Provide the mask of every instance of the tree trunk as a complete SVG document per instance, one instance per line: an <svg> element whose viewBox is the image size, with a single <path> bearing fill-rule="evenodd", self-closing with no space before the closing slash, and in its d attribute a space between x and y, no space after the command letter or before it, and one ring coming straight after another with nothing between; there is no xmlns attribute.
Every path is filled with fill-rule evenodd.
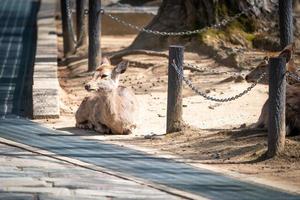
<svg viewBox="0 0 300 200"><path fill-rule="evenodd" d="M75 50L75 46L73 41L72 38L73 38L72 34L73 34L72 30L72 26L71 24L72 22L69 15L68 16L68 12L70 12L68 4L70 5L70 0L61 0L61 9L62 21L63 37L64 55L66 57L71 54L73 54Z"/></svg>
<svg viewBox="0 0 300 200"><path fill-rule="evenodd" d="M86 18L84 12L84 11L86 7L87 1L85 0L76 0L76 23L77 27L76 31L77 39L77 47L87 46L87 35L86 22Z"/></svg>
<svg viewBox="0 0 300 200"><path fill-rule="evenodd" d="M238 20L246 31L254 31L256 23L253 22L253 16L258 14L261 19L266 16L270 18L276 16L275 9L275 3L270 0L261 1L251 0L163 0L157 15L145 28L153 30L169 32L178 32L182 31L200 29L204 27L212 25L221 21L221 20L239 13L246 9L255 2L256 7L248 14L242 17ZM151 50L166 49L169 45L176 44L185 44L200 34L196 34L189 36L160 36L147 33L141 31L129 48L130 49L153 49Z"/></svg>
<svg viewBox="0 0 300 200"><path fill-rule="evenodd" d="M101 32L101 16L100 12L101 8L101 0L89 0L89 13L88 24L89 34L88 55L88 71L90 72L95 70L99 65L101 61L101 47L100 42L101 42L100 38Z"/></svg>

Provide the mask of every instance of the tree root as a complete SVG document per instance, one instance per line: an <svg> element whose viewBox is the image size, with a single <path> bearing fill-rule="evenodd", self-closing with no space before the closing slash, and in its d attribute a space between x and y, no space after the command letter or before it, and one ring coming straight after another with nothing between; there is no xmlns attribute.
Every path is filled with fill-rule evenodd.
<svg viewBox="0 0 300 200"><path fill-rule="evenodd" d="M120 51L110 56L109 57L109 58L113 65L121 61L122 59L122 57L129 55L145 55L150 56L163 57L167 58L169 57L167 53L163 52L154 51L148 50L131 50L127 49Z"/></svg>

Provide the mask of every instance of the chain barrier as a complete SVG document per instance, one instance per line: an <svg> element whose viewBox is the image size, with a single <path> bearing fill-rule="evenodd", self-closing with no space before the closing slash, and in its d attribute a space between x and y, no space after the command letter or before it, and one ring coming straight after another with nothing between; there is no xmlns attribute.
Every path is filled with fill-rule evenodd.
<svg viewBox="0 0 300 200"><path fill-rule="evenodd" d="M299 76L296 74L291 72L287 72L287 75L298 82L300 82L300 76Z"/></svg>
<svg viewBox="0 0 300 200"><path fill-rule="evenodd" d="M243 96L252 90L263 78L266 74L267 73L262 73L258 79L247 88L245 90L238 94L231 97L223 98L219 98L211 96L210 96L196 88L190 80L185 77L184 76L182 71L177 67L175 63L172 64L172 65L179 76L194 92L208 100L219 102L228 102L233 101Z"/></svg>
<svg viewBox="0 0 300 200"><path fill-rule="evenodd" d="M220 72L219 72L213 69L209 69L205 67L199 67L199 66L187 63L185 63L182 65L186 68L189 67L187 68L193 69L197 71L203 72L216 73L222 73Z"/></svg>
<svg viewBox="0 0 300 200"><path fill-rule="evenodd" d="M70 0L66 0L66 4L67 12L68 19L70 22L71 33L73 42L75 44L75 48L79 48L78 47L81 42L83 38L83 32L84 27L82 25L80 32L80 34L78 38L75 38L75 34L74 30L75 30L73 25L72 12L73 14L70 4Z"/></svg>
<svg viewBox="0 0 300 200"><path fill-rule="evenodd" d="M124 25L133 29L135 29L141 32L144 32L156 35L167 36L179 36L190 35L198 33L201 33L209 29L214 28L219 28L228 24L228 23L233 21L243 15L248 13L249 12L253 9L254 5L252 5L248 7L248 8L241 12L231 17L229 17L226 19L224 19L219 23L199 29L186 31L176 32L170 32L158 31L147 29L146 28L137 26L127 22L119 18L108 13L105 13L103 9L102 9L101 13L105 14L106 15L112 19Z"/></svg>
<svg viewBox="0 0 300 200"><path fill-rule="evenodd" d="M239 73L233 72L229 72L225 71L221 72L213 69L209 69L205 67L199 67L199 66L188 63L185 63L183 64L184 68L192 69L196 71L209 73L216 74L228 74L230 73L234 75L239 75Z"/></svg>

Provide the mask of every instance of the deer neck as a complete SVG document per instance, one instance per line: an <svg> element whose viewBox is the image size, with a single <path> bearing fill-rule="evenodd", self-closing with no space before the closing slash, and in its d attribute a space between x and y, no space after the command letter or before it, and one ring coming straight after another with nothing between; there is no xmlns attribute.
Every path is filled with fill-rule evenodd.
<svg viewBox="0 0 300 200"><path fill-rule="evenodd" d="M104 92L103 95L105 97L106 101L106 103L111 113L112 112L116 112L118 104L119 100L118 102L119 97L117 89L115 89L113 90L108 92Z"/></svg>

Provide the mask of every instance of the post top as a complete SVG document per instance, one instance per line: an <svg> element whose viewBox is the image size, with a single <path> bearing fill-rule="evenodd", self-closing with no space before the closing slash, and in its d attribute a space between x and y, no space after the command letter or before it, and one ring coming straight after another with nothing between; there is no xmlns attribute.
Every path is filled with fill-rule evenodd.
<svg viewBox="0 0 300 200"><path fill-rule="evenodd" d="M278 62L282 61L286 62L286 58L284 57L270 57L270 59L269 60L274 62L275 60L275 62L280 61Z"/></svg>
<svg viewBox="0 0 300 200"><path fill-rule="evenodd" d="M282 56L278 56L276 57L270 57L270 60L277 60L286 59L286 58Z"/></svg>
<svg viewBox="0 0 300 200"><path fill-rule="evenodd" d="M169 48L180 48L184 49L184 46L180 45L170 45Z"/></svg>

